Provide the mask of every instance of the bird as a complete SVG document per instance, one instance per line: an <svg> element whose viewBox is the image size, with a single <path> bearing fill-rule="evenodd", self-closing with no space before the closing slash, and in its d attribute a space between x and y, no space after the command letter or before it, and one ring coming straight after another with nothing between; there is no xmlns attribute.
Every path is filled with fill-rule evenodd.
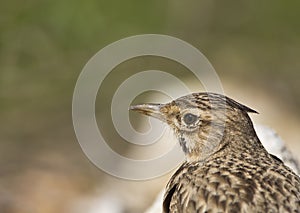
<svg viewBox="0 0 300 213"><path fill-rule="evenodd" d="M129 106L131 110L136 111L145 115L154 117L169 125L173 131L185 155L185 160L170 179L166 187L163 200L163 213L193 213L216 212L300 212L300 178L276 156L268 153L258 138L248 113L257 113L256 111L224 95L210 92L201 92L199 93L192 93L165 104L157 103L148 103Z"/></svg>

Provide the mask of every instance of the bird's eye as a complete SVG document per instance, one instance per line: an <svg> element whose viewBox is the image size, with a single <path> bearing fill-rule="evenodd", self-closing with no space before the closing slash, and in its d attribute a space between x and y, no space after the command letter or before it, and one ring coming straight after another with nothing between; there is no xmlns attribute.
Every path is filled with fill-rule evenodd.
<svg viewBox="0 0 300 213"><path fill-rule="evenodd" d="M195 115L190 113L188 113L184 115L183 120L185 123L185 124L190 125L194 124L198 120L198 116Z"/></svg>

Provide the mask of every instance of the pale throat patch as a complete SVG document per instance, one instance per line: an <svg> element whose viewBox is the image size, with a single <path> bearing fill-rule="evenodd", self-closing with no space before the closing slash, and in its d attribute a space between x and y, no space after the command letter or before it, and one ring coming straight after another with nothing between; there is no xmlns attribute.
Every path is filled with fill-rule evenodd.
<svg viewBox="0 0 300 213"><path fill-rule="evenodd" d="M195 141L193 140L189 137L187 136L189 135L183 132L179 132L178 140L179 140L180 145L182 148L185 154L189 154L190 153L194 150L195 146Z"/></svg>

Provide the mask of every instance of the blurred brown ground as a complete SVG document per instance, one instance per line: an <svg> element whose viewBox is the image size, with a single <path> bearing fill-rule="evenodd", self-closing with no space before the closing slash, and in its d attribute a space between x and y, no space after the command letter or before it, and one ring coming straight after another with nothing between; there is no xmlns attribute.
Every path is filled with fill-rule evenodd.
<svg viewBox="0 0 300 213"><path fill-rule="evenodd" d="M74 86L84 64L99 50L110 43L128 36L146 33L167 34L185 40L199 49L212 63L219 75L227 95L240 101L259 111L260 115L251 116L258 122L273 127L286 142L296 156L300 151L299 135L300 117L300 37L299 14L300 2L285 2L281 1L263 2L256 0L248 2L225 1L227 2L205 1L180 2L176 1L95 1L43 1L31 0L24 2L13 0L0 3L0 184L0 212L20 213L29 212L47 213L62 212L75 212L74 207L82 198L105 195L107 191L114 193L121 193L125 204L131 208L126 212L140 212L150 204L156 193L165 183L167 177L151 181L139 182L121 180L110 176L99 170L88 161L81 150L74 133L71 114L71 105ZM154 69L152 66L172 71L177 65L154 59L144 60L140 59L115 69L116 80L106 84L102 97L112 95L120 81L130 75L133 69L139 70ZM129 152L128 147L115 140L111 146L123 152ZM125 69L125 75L118 75L118 69ZM98 113L103 113L103 108L97 107ZM106 131L107 136L116 133ZM109 104L110 96L104 104Z"/></svg>

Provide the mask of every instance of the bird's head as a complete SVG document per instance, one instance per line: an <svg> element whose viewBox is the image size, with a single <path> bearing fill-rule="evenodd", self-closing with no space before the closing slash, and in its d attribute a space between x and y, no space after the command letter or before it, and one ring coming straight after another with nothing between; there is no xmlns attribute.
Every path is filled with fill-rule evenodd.
<svg viewBox="0 0 300 213"><path fill-rule="evenodd" d="M247 113L255 111L225 96L213 93L194 93L184 96L165 104L143 104L130 106L130 109L146 115L154 117L168 124L173 129L188 160L192 161L195 160L199 161L205 159L225 146L230 145L230 140L237 137L241 137L244 135L254 134L256 136L252 123Z"/></svg>

